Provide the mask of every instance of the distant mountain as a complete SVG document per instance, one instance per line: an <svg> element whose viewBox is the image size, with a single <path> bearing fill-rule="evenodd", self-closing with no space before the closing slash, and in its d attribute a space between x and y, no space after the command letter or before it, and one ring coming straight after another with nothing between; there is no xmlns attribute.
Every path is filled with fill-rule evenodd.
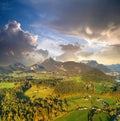
<svg viewBox="0 0 120 121"><path fill-rule="evenodd" d="M5 66L0 66L0 73L3 74L8 74L13 72L14 71L25 71L26 70L26 66L20 63L16 63L11 65Z"/></svg>
<svg viewBox="0 0 120 121"><path fill-rule="evenodd" d="M48 59L41 63L40 65L44 67L45 69L46 70L50 72L60 73L75 74L79 74L84 72L88 72L86 71L93 69L87 65L80 63L79 63L72 61L64 62L60 62L56 61L51 58L48 58Z"/></svg>
<svg viewBox="0 0 120 121"><path fill-rule="evenodd" d="M0 68L0 72L3 73L10 73L14 71L31 72L43 71L50 72L60 73L64 72L62 73L73 74L78 74L85 73L92 70L94 68L92 67L99 69L103 71L104 70L108 71L110 69L107 69L104 65L100 64L99 64L95 61L89 61L86 63L79 63L72 61L64 62L60 62L56 61L52 58L51 57L47 59L46 60L39 64L35 64L31 66L28 67L20 63L16 63L8 66L1 66Z"/></svg>
<svg viewBox="0 0 120 121"><path fill-rule="evenodd" d="M120 72L120 64L115 64L107 66L111 71L115 71Z"/></svg>
<svg viewBox="0 0 120 121"><path fill-rule="evenodd" d="M103 80L110 80L109 76L106 76L104 72L100 70L106 70L104 69L108 70L104 65L100 64L99 64L95 61L90 61L85 64L86 63L79 63L72 61L64 62L60 62L56 61L51 58L46 59L44 62L43 62L39 64L35 64L31 66L28 66L30 67L24 65L20 63L16 63L12 65L6 66L1 66L0 69L0 73L3 74L12 73L14 71L20 71L24 73L25 72L44 72L60 74L69 75L80 75L84 78L82 79L88 80L92 80L96 81Z"/></svg>
<svg viewBox="0 0 120 121"><path fill-rule="evenodd" d="M0 74L8 74L12 72L12 70L7 66L0 66Z"/></svg>
<svg viewBox="0 0 120 121"><path fill-rule="evenodd" d="M102 71L98 70L100 69L93 68L92 70L86 73L82 74L82 79L85 81L93 81L97 82L104 81L110 81L114 80L110 77L112 76L107 75Z"/></svg>
<svg viewBox="0 0 120 121"><path fill-rule="evenodd" d="M67 73L70 74L80 74L85 73L93 69L85 64L79 63L73 61L69 61L67 62L62 63L59 69L59 71L63 71L62 70Z"/></svg>
<svg viewBox="0 0 120 121"><path fill-rule="evenodd" d="M16 63L12 65L9 65L9 68L13 71L22 70L22 71L26 70L26 66L20 63Z"/></svg>
<svg viewBox="0 0 120 121"><path fill-rule="evenodd" d="M51 58L51 57L47 59L39 65L43 66L46 70L47 71L54 72L59 70L59 68L62 63L63 62L59 62L52 59L54 58Z"/></svg>
<svg viewBox="0 0 120 121"><path fill-rule="evenodd" d="M84 77L88 76L88 79L91 80L98 81L102 79L103 80L110 80L110 77L106 75L105 74L104 72L99 69L96 68L95 70L95 63L97 68L98 67L98 63L96 62L92 62L88 64L92 64L93 67L92 67L87 64L74 62L75 61L62 62L58 62L54 60L51 58L50 58L46 60L42 63L40 65L44 66L44 67L47 71L61 74L74 75L82 75L85 80L86 78ZM107 70L109 69L106 69L102 64L102 68L103 67ZM101 65L100 63L99 65Z"/></svg>
<svg viewBox="0 0 120 121"><path fill-rule="evenodd" d="M93 60L90 60L86 61L82 61L80 62L86 64L91 67L96 68L106 73L106 72L110 72L111 70L106 66L102 64L97 63L97 61Z"/></svg>
<svg viewBox="0 0 120 121"><path fill-rule="evenodd" d="M38 64L35 64L31 66L30 65L29 70L34 71L44 71L45 69L45 67Z"/></svg>

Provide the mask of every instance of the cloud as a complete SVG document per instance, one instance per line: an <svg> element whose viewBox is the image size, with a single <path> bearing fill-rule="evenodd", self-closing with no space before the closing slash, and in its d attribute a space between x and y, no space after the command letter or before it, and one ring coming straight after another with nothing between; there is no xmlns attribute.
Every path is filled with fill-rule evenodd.
<svg viewBox="0 0 120 121"><path fill-rule="evenodd" d="M72 53L76 52L80 50L80 45L77 45L70 44L66 45L60 45L61 49L66 52L72 52ZM76 44L78 44L77 42Z"/></svg>
<svg viewBox="0 0 120 121"><path fill-rule="evenodd" d="M119 53L120 55L120 44L115 44L117 45L111 45L106 48L99 53L103 56L105 56L110 58L113 57L111 58L116 58L117 56L117 59L120 58Z"/></svg>
<svg viewBox="0 0 120 121"><path fill-rule="evenodd" d="M120 1L118 0L64 0L64 2L60 0L39 0L33 1L35 0L30 0L31 4L36 7L36 9L41 11L40 14L38 13L39 17L40 15L41 25L49 26L51 28L55 29L60 32L65 34L77 36L80 38L86 39L87 40L91 42L97 41L108 42L112 42L112 44L118 44L120 41L120 34L119 36L120 28L120 19L119 15L120 7ZM44 15L44 19L41 18L41 14Z"/></svg>
<svg viewBox="0 0 120 121"><path fill-rule="evenodd" d="M86 32L88 35L92 35L93 34L92 30L88 27L86 28Z"/></svg>
<svg viewBox="0 0 120 121"><path fill-rule="evenodd" d="M100 58L98 58L99 60L99 61L103 62L101 63L112 64L110 63L115 64L120 62L120 44L115 44L117 45L111 45L107 47L100 52L95 55Z"/></svg>
<svg viewBox="0 0 120 121"><path fill-rule="evenodd" d="M60 45L62 52L63 50L63 54L61 54L61 55L56 57L56 60L63 61L77 61L78 60L77 53L78 52L81 50L81 46L78 44L79 45L75 44L76 45L70 44L66 44L68 45Z"/></svg>
<svg viewBox="0 0 120 121"><path fill-rule="evenodd" d="M91 51L85 50L86 45L85 47L85 45L78 44L80 43L76 43L74 44L60 45L61 49L63 52L62 54L56 57L56 60L61 61L75 61L80 62L80 61L85 59L89 59L93 57L95 53Z"/></svg>
<svg viewBox="0 0 120 121"><path fill-rule="evenodd" d="M30 52L34 52L37 45L37 36L33 35L30 33L23 30L22 29L20 25L21 24L15 21L10 21L9 23L4 26L2 30L0 30L0 59L1 57L0 62L0 64L8 64L17 62L21 62L22 60L23 64L26 60L26 58L28 57L27 55L25 59L24 53ZM32 62L33 58L32 60L28 60L31 62Z"/></svg>
<svg viewBox="0 0 120 121"><path fill-rule="evenodd" d="M56 20L51 24L51 27L55 28L57 30L66 34L74 35L88 40L89 41L101 41L106 42L119 43L120 41L120 34L119 36L120 28L120 19L119 14L120 8L118 4L119 3L120 3L118 0L113 1L111 0L107 0L103 1L99 0L91 0L93 1L83 0L78 1L76 0L70 0L69 3L66 1L67 2L63 7L62 15L58 17L60 18Z"/></svg>
<svg viewBox="0 0 120 121"><path fill-rule="evenodd" d="M88 59L95 59L99 60L104 63L105 60L108 61L107 57L113 62L119 60L118 52L119 52L116 45L120 45L120 19L119 15L120 7L120 0L64 0L64 2L60 0L28 0L20 1L22 0L16 0L17 5L12 8L13 10L19 5L18 14L17 19L21 17L21 18L25 18L27 15L27 19L23 19L23 24L28 23L24 26L32 28L31 30L35 33L39 34L39 41L37 36L35 36L30 33L25 31L21 28L20 24L14 21L7 24L0 32L0 63L14 62L18 61L27 62L27 61L32 62L39 61L41 57L46 58L48 54L54 57L59 60L66 61L70 59L71 60L79 61L83 58ZM13 11L9 12L2 17L3 8L8 8L2 5L1 10L1 17L6 19L10 17L13 18L17 14ZM77 42L84 45L84 47L73 43ZM36 51L40 49L40 54ZM33 14L31 14L31 9L32 11ZM25 14L23 14L23 10ZM13 15L10 13L14 13ZM113 58L117 58L116 60Z"/></svg>
<svg viewBox="0 0 120 121"><path fill-rule="evenodd" d="M99 40L102 40L100 41L105 40L103 41L107 40L111 42L112 45L112 43L115 44L113 43L119 44L120 42L120 33L119 35L120 31L120 25L115 25L115 23L112 23L108 24L108 26L100 33L101 35L101 37L99 37Z"/></svg>
<svg viewBox="0 0 120 121"><path fill-rule="evenodd" d="M39 54L45 59L49 57L49 53L48 50L38 49L40 50L35 51L39 53L37 54Z"/></svg>
<svg viewBox="0 0 120 121"><path fill-rule="evenodd" d="M96 51L92 51L86 50L86 46L85 45L83 46L77 43L78 44L70 44L64 45L60 45L61 49L63 52L62 54L56 57L56 60L61 61L75 61L80 62L82 60L96 60L100 63L107 64L105 65L111 64L115 64L120 62L120 55L119 57L120 51L120 44L110 45L105 46L102 48L99 49L101 50L94 52Z"/></svg>
<svg viewBox="0 0 120 121"><path fill-rule="evenodd" d="M64 2L60 0L39 0L33 1L35 0L30 0L29 6L30 5L35 9L38 16L38 20L34 21L33 26L35 27L46 26L48 27L56 30L63 34L66 34L76 36L80 38L82 38L90 42L99 41L103 42L105 43L110 42L113 44L118 44L120 41L120 34L119 36L120 29L120 19L119 15L120 7L120 1L118 0L64 0ZM27 0L25 0L23 4L28 4Z"/></svg>
<svg viewBox="0 0 120 121"><path fill-rule="evenodd" d="M94 52L92 52L82 51L77 54L77 55L82 57L83 58L88 58L94 55Z"/></svg>

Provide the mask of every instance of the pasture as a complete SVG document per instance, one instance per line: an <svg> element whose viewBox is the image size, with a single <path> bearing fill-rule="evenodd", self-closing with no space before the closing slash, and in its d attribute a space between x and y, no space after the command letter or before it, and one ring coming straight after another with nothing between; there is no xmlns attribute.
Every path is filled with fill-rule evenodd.
<svg viewBox="0 0 120 121"><path fill-rule="evenodd" d="M49 87L45 86L37 86L35 85L33 86L25 92L25 95L31 98L44 98L50 95L52 95L53 91L53 89Z"/></svg>
<svg viewBox="0 0 120 121"><path fill-rule="evenodd" d="M0 85L0 89L4 89L7 88L5 89L13 88L15 85L15 83L11 82L1 82Z"/></svg>
<svg viewBox="0 0 120 121"><path fill-rule="evenodd" d="M88 121L88 116L89 110L81 110L83 111L79 110L75 110L77 111L74 111L63 116L53 121L83 121L84 118L84 121Z"/></svg>

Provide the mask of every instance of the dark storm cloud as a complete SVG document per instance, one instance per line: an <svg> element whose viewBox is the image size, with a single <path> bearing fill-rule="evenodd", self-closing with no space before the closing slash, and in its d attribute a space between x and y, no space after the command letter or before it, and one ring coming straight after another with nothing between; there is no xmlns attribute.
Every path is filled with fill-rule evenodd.
<svg viewBox="0 0 120 121"><path fill-rule="evenodd" d="M41 55L42 55L43 58L48 58L49 54L50 53L46 50L41 49L37 50L37 53Z"/></svg>
<svg viewBox="0 0 120 121"><path fill-rule="evenodd" d="M61 13L62 13L57 20L53 21L52 26L56 29L67 34L71 34L76 35L83 38L92 40L93 39L102 41L113 40L119 42L120 38L119 34L120 30L120 18L119 14L120 10L120 1L118 0L65 0L65 4L62 6L61 7ZM111 35L110 37L108 36Z"/></svg>
<svg viewBox="0 0 120 121"><path fill-rule="evenodd" d="M107 63L118 63L120 62L119 57L119 46L115 46L115 44L120 44L120 0L63 0L65 1L59 0L31 0L32 4L36 7L37 10L40 10L40 13L38 13L40 16L41 23L39 25L39 21L36 21L36 26L43 25L48 26L51 28L55 29L60 32L64 34L73 35L83 39L89 41L89 43L94 42L99 43L99 42L103 44L103 48L98 51L102 51L97 54L97 49L96 52L85 52L81 50L74 50L74 48L72 48L72 45L67 45L69 46L63 45L61 47L62 52L63 50L63 54L62 54L56 58L56 59L64 61L71 60L78 60L79 58L78 56L87 58L88 60L91 56L98 60L101 60L102 63L106 62ZM72 53L72 49L73 49L75 53ZM105 47L109 45L112 45L108 47Z"/></svg>
<svg viewBox="0 0 120 121"><path fill-rule="evenodd" d="M119 14L120 10L120 1L118 0L63 0L65 1L57 0L39 0L33 1L35 0L30 0L37 10L40 10L40 18L44 17L43 18L43 24L53 28L63 33L73 35L78 36L85 39L92 40L107 41L111 41L113 40L118 43L120 39L119 33L120 31L120 18Z"/></svg>
<svg viewBox="0 0 120 121"><path fill-rule="evenodd" d="M29 33L22 30L20 26L20 23L18 23L15 21L11 21L7 24L6 24L2 30L0 30L0 64L7 64L17 62L24 61L22 62L26 61L24 60L25 59L24 55L26 55L23 53L32 52L33 52L36 46L37 37L32 35ZM24 57L24 59L22 58Z"/></svg>

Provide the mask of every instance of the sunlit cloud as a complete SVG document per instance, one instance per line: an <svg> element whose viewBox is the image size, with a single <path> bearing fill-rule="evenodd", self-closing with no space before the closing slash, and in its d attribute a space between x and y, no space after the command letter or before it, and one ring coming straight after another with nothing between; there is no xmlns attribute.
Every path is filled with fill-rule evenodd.
<svg viewBox="0 0 120 121"><path fill-rule="evenodd" d="M35 51L35 49L37 45L37 36L27 32L21 29L20 23L19 23L15 21L10 21L9 23L4 26L4 27L0 32L0 58L1 56L0 63L3 64L7 64L11 63L20 62L22 59L24 55L23 53L25 53L30 52L28 53ZM28 60L32 62L32 58L31 60ZM24 57L24 61L26 61L25 59Z"/></svg>

